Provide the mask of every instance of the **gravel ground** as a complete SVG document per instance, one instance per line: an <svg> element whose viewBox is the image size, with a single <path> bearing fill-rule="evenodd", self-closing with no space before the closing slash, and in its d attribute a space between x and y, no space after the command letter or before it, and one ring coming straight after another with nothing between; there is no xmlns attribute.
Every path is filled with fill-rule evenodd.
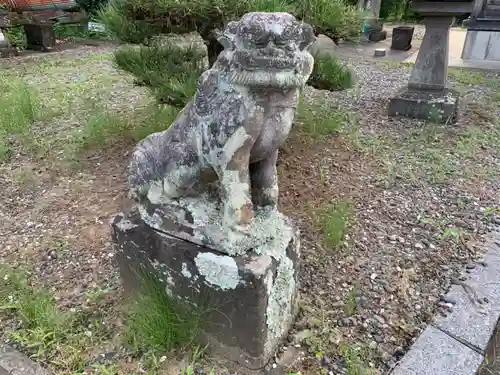
<svg viewBox="0 0 500 375"><path fill-rule="evenodd" d="M282 210L298 221L302 232L303 268L301 272L303 312L289 338L298 352L293 365L304 374L318 374L321 368L332 374L346 374L352 361L345 348L355 347L360 358L375 373L386 373L405 352L433 314L450 308L439 298L449 287L449 280L480 259L482 238L498 220L494 214L500 206L498 168L500 161L498 147L498 127L491 127L493 119L499 115L497 103L489 103L485 98L494 98L491 82L500 80L493 75L475 85L455 84L464 94L462 115L458 123L445 128L405 119L388 119L386 113L387 99L408 81L408 67L376 65L367 61L348 61L358 80L358 87L341 92L327 93L306 88L304 95L311 104L327 103L348 116L343 129L330 136L313 137L299 125L284 148L279 165ZM121 288L110 241L107 219L119 210L125 198L126 161L132 145L118 142L109 149L87 153L75 171L59 158L59 146L65 142L65 134L81 127L91 113L87 104L89 99L112 111L124 113L147 101L147 91L132 86L130 78L116 71L109 61L109 47L82 47L46 57L16 59L0 62L23 74L26 81L37 86L46 104L64 110L64 114L37 126L38 140L48 135L57 140L43 157L35 158L15 144L12 160L0 165L0 223L0 259L15 267L30 266L33 270L33 282L48 286L64 308L85 309L90 291L103 291L106 296L103 321L109 332L106 340L93 348L90 362L99 362L104 354L118 363L119 374L131 374L138 366L116 343L121 321ZM334 200L353 202L348 228L340 246L328 248L322 239L320 209ZM3 331L19 327L16 321L4 317L1 326ZM469 125L481 126L488 139L467 131ZM456 76L463 82L471 79L470 75ZM62 92L64 101L55 95ZM320 112L325 117L333 112Z"/></svg>

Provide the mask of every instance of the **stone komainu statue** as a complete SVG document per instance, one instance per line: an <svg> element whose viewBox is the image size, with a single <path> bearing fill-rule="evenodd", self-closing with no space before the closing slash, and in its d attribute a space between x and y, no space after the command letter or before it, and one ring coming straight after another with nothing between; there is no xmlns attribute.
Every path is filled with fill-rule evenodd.
<svg viewBox="0 0 500 375"><path fill-rule="evenodd" d="M286 139L291 128L301 89L312 72L314 59L307 49L316 39L311 26L296 20L290 13L247 13L238 21L230 22L218 40L224 48L214 65L199 78L195 95L180 113L174 123L165 131L152 134L140 142L136 147L130 167L129 183L132 197L138 201L142 217L149 225L168 232L185 233L184 237L229 253L233 252L218 246L215 231L227 239L233 233L250 233L249 228L259 213L276 207L278 196L276 161L279 148ZM253 237L260 237L257 229Z"/></svg>

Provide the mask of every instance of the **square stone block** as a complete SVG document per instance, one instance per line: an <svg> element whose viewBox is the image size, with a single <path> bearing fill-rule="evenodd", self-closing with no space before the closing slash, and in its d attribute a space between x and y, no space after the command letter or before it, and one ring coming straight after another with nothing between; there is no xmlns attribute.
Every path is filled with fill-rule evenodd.
<svg viewBox="0 0 500 375"><path fill-rule="evenodd" d="M283 235L271 241L247 254L239 256L230 256L185 240L171 236L150 227L143 222L136 210L128 214L119 214L111 222L113 238L117 245L117 259L126 291L130 293L138 290L141 281L136 269L150 273L165 285L167 293L180 301L208 307L200 345L208 344L211 352L251 369L259 369L266 365L276 351L283 337L287 334L296 314L298 297L299 241L298 232L283 215Z"/></svg>
<svg viewBox="0 0 500 375"><path fill-rule="evenodd" d="M387 31L383 30L371 30L368 34L368 40L372 42L377 42L381 41L386 40L387 36Z"/></svg>
<svg viewBox="0 0 500 375"><path fill-rule="evenodd" d="M471 288L468 292L462 285L452 285L447 295L450 300L454 300L456 303L452 311L445 317L440 315L434 319L434 325L438 328L461 340L482 353L486 353L490 341L500 317L500 276L500 245L500 232L493 232L493 236L487 244L488 250L484 257L484 265L478 264L464 284ZM470 293L475 293L480 302L474 299L474 295Z"/></svg>
<svg viewBox="0 0 500 375"><path fill-rule="evenodd" d="M50 52L56 44L56 40L54 32L52 22L47 24L25 24L24 27L25 32L27 41L27 48L44 52Z"/></svg>
<svg viewBox="0 0 500 375"><path fill-rule="evenodd" d="M456 121L458 111L459 95L455 90L449 89L430 91L413 90L406 87L395 95L389 102L388 111L389 116L401 116L418 119L435 121L441 123L452 123Z"/></svg>

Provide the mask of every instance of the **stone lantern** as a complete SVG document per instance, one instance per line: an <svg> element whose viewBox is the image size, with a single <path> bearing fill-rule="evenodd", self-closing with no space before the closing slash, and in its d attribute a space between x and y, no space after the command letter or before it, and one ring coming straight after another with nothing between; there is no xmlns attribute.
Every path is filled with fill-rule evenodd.
<svg viewBox="0 0 500 375"><path fill-rule="evenodd" d="M423 22L426 28L425 34L407 86L397 93L395 97L391 98L388 110L390 116L400 115L413 118L428 119L445 123L454 121L456 117L459 96L457 92L446 87L447 79L450 28L454 21L455 16L472 12L473 1L460 1L444 0L438 1L426 0L412 0L412 6L414 10L424 16Z"/></svg>

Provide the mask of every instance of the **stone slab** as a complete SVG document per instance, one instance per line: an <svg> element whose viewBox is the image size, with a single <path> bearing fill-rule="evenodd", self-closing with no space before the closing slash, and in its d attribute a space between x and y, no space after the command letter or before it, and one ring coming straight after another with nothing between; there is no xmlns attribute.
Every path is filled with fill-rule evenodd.
<svg viewBox="0 0 500 375"><path fill-rule="evenodd" d="M0 344L0 375L52 375L52 372L42 367L17 350L5 344Z"/></svg>
<svg viewBox="0 0 500 375"><path fill-rule="evenodd" d="M462 54L462 59L489 60L500 61L500 31L480 31L468 30Z"/></svg>
<svg viewBox="0 0 500 375"><path fill-rule="evenodd" d="M409 351L391 374L394 375L474 375L482 362L483 356L463 345L458 341L434 327L428 326L415 342Z"/></svg>
<svg viewBox="0 0 500 375"><path fill-rule="evenodd" d="M453 299L457 302L452 311L445 317L441 316L436 318L433 324L438 328L446 332L482 353L486 351L490 338L494 330L500 315L500 246L496 245L500 242L500 232L494 232L494 236L488 244L488 250L484 258L485 266L478 264L476 268L470 273L470 277L465 282L477 295L478 299L486 298L488 302L478 303L473 303L471 299L465 291L463 287L459 285L453 285L447 295L448 297Z"/></svg>
<svg viewBox="0 0 500 375"><path fill-rule="evenodd" d="M456 120L459 100L459 93L451 89L447 89L440 91L422 91L412 90L408 88L404 88L389 100L388 112L389 116L402 116L412 118L435 121L442 123L451 123Z"/></svg>
<svg viewBox="0 0 500 375"><path fill-rule="evenodd" d="M153 276L164 284L168 293L179 300L206 308L205 321L200 344L209 344L209 349L212 353L251 369L256 369L264 367L275 353L282 338L287 334L296 314L298 298L298 287L299 251L298 231L288 222L283 224L282 236L243 256L229 256L182 239L166 235L146 225L136 210L128 214L118 214L111 223L113 239L118 244L116 256L126 291L130 294L140 289L140 278L135 269Z"/></svg>

